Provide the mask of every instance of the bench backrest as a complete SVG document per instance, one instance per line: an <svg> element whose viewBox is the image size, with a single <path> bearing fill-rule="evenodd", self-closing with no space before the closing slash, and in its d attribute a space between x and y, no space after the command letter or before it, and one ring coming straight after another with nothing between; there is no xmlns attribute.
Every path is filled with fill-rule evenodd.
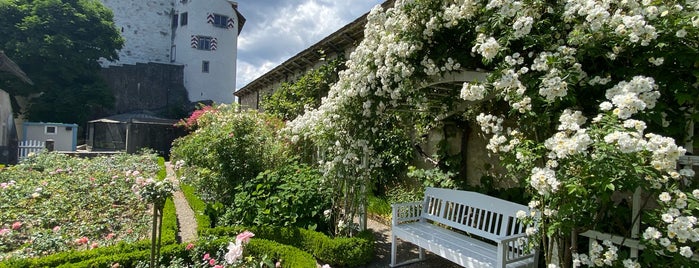
<svg viewBox="0 0 699 268"><path fill-rule="evenodd" d="M446 225L468 233L492 240L499 237L523 233L527 227L517 221L516 214L518 210L529 211L529 207L475 192L428 187L425 191L425 198L423 206L422 218Z"/></svg>

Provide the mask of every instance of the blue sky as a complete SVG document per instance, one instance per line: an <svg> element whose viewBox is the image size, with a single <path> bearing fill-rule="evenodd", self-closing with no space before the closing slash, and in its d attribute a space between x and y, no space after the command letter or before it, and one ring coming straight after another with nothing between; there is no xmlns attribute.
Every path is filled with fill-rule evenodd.
<svg viewBox="0 0 699 268"><path fill-rule="evenodd" d="M237 0L239 11L245 16L246 22L238 40L237 78L236 84L237 90L271 69L354 20L372 9L375 5L383 3L383 0Z"/></svg>

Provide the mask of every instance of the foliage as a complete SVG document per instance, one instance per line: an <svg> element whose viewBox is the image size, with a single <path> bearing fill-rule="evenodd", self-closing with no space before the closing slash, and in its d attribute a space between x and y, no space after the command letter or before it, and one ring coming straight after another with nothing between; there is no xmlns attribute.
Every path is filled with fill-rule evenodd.
<svg viewBox="0 0 699 268"><path fill-rule="evenodd" d="M326 95L331 85L338 80L337 73L345 68L343 64L344 60L342 56L328 62L317 68L307 72L293 83L289 83L285 82L270 95L263 96L261 103L262 110L285 120L292 120L302 113L308 108L317 108L320 104L320 99Z"/></svg>
<svg viewBox="0 0 699 268"><path fill-rule="evenodd" d="M455 189L456 187L455 183L452 178L453 178L454 174L450 172L444 172L437 168L427 169L419 169L413 166L409 166L407 176L421 183L423 187L429 187L446 188Z"/></svg>
<svg viewBox="0 0 699 268"><path fill-rule="evenodd" d="M256 234L257 237L271 240L298 248L310 253L323 263L327 263L332 266L355 267L367 264L374 258L374 238L373 233L369 231L361 232L357 236L349 238L343 237L331 238L322 233L301 228L264 226L248 227L236 226L238 227L218 227L207 230L203 235L211 235L215 236L230 235L240 232L241 230L248 229Z"/></svg>
<svg viewBox="0 0 699 268"><path fill-rule="evenodd" d="M287 129L298 140L312 140L324 153L322 172L337 185L345 185L348 190L336 192L335 198L361 202L361 190L381 169L383 159L378 154L376 133L385 119L399 116L406 126L421 116L437 121L456 116L481 125L481 133L491 137L486 149L500 156L509 175L533 197L532 208L539 229L529 229L530 238L542 238L548 264L569 266L573 263L571 233L595 227L602 219L591 209L615 207L609 193L642 188L661 204L675 205L674 211L667 208L652 212L642 221L656 229L643 239L647 245L660 244L676 265L693 266L687 263L697 245L693 235L696 219L691 188L683 184L674 163L685 150L675 145L675 139L685 141L687 130L698 115L694 107L699 97L696 53L699 42L699 8L694 1L606 1L584 0L554 1L438 1L396 1L395 7L384 10L379 6L368 15L364 39L350 56L347 65L321 105L290 122ZM451 77L468 81L457 87L449 82ZM609 265L623 261L610 253ZM425 87L429 82L448 82L436 87ZM350 221L357 206L348 206ZM552 254L557 251L561 256L555 264ZM687 231L679 237L676 232L677 228ZM626 265L633 265L634 260L626 260ZM689 169L682 174L694 176ZM588 125L588 116L596 118ZM652 133L661 133L674 139Z"/></svg>
<svg viewBox="0 0 699 268"><path fill-rule="evenodd" d="M118 58L117 52L123 45L123 41L113 22L113 14L99 1L90 0L68 1L44 0L18 0L14 1L2 0L0 4L0 36L7 37L0 40L0 48L22 68L32 80L34 85L23 84L20 80L1 73L0 86L12 95L29 97L33 94L41 93L31 100L27 116L28 120L48 122L85 122L90 113L113 104L113 96L99 75L98 59L114 60Z"/></svg>
<svg viewBox="0 0 699 268"><path fill-rule="evenodd" d="M123 264L135 263L135 260L146 260L150 253L151 242L148 240L140 240L135 242L125 241L120 241L113 245L98 248L90 250L72 250L60 252L54 254L41 257L31 258L11 258L0 262L0 268L10 267L14 268L29 267L91 267L96 264L111 265L112 263L119 262ZM176 242L175 238L178 230L176 212L173 200L169 198L165 204L163 215L163 244L167 245L160 250L164 257L172 256L172 245Z"/></svg>
<svg viewBox="0 0 699 268"><path fill-rule="evenodd" d="M225 205L233 204L235 188L242 183L253 179L262 171L277 166L282 160L286 158L284 141L277 138L276 133L283 123L274 117L254 111L238 111L237 106L221 104L215 107L208 112L202 113L197 120L197 129L188 135L176 140L173 144L171 158L184 161L184 181L195 187L204 200L215 200Z"/></svg>
<svg viewBox="0 0 699 268"><path fill-rule="evenodd" d="M299 164L291 160L285 164L273 169L262 172L254 179L246 181L236 187L235 201L217 225L266 226L294 226L303 228L325 230L324 222L328 222L327 216L322 213L330 208L330 188L325 184L321 175L317 170L304 164Z"/></svg>
<svg viewBox="0 0 699 268"><path fill-rule="evenodd" d="M31 156L19 164L0 171L0 227L2 235L0 235L0 260L13 256L24 257L40 256L70 249L85 249L101 247L115 244L120 241L136 241L148 234L150 216L146 214L146 205L130 190L138 178L155 176L158 169L155 155L119 155L89 159L81 159L55 153L43 153Z"/></svg>
<svg viewBox="0 0 699 268"><path fill-rule="evenodd" d="M194 187L190 186L191 185L181 183L180 188L184 195L188 203L194 212L197 224L198 233L201 233L203 229L213 227L209 218L205 213L205 211L207 204L196 195Z"/></svg>

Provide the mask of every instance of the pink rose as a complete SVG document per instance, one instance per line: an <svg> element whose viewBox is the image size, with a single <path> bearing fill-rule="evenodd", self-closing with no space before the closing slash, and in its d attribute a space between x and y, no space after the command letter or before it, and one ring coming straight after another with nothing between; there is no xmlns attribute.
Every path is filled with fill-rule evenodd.
<svg viewBox="0 0 699 268"><path fill-rule="evenodd" d="M99 247L99 244L97 242L93 242L90 246L91 249L94 249Z"/></svg>
<svg viewBox="0 0 699 268"><path fill-rule="evenodd" d="M203 260L206 260L204 261L211 259L209 253L207 253L203 256Z"/></svg>
<svg viewBox="0 0 699 268"><path fill-rule="evenodd" d="M210 259L209 261L209 265L212 266L214 266L216 264L216 260L214 259Z"/></svg>
<svg viewBox="0 0 699 268"><path fill-rule="evenodd" d="M15 221L12 225L12 229L14 230L18 230L22 227L22 223L18 221L16 223Z"/></svg>
<svg viewBox="0 0 699 268"><path fill-rule="evenodd" d="M192 243L188 243L190 244L187 244L185 249L188 250L190 250L194 248L194 244Z"/></svg>
<svg viewBox="0 0 699 268"><path fill-rule="evenodd" d="M4 229L0 229L0 236L6 235L7 234L11 232L11 230L6 228L2 228Z"/></svg>
<svg viewBox="0 0 699 268"><path fill-rule="evenodd" d="M89 241L89 239L87 237L83 236L83 237L76 239L75 242L77 245L83 245L88 243Z"/></svg>
<svg viewBox="0 0 699 268"><path fill-rule="evenodd" d="M214 268L223 268L223 266L221 265L215 265Z"/></svg>
<svg viewBox="0 0 699 268"><path fill-rule="evenodd" d="M60 231L61 227L60 226L56 226L51 229L55 232L56 232Z"/></svg>
<svg viewBox="0 0 699 268"><path fill-rule="evenodd" d="M242 233L241 233L236 236L236 243L240 244L241 242L246 243L248 243L250 239L250 238L254 237L254 233L250 232L246 230Z"/></svg>
<svg viewBox="0 0 699 268"><path fill-rule="evenodd" d="M115 237L115 234L113 233L109 233L106 237L107 240L109 240Z"/></svg>

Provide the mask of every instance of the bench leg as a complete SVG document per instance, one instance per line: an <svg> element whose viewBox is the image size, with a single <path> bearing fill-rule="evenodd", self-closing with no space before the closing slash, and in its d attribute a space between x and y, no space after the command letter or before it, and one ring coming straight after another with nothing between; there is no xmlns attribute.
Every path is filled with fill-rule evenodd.
<svg viewBox="0 0 699 268"><path fill-rule="evenodd" d="M392 239L391 252L391 261L390 265L391 267L395 267L396 266L397 250L397 239L395 235L391 235Z"/></svg>
<svg viewBox="0 0 699 268"><path fill-rule="evenodd" d="M420 258L407 260L400 263L397 263L397 251L398 241L397 236L391 235L391 258L390 267L396 267L410 264L423 261L425 260L425 250L422 248L418 246L419 252L419 257Z"/></svg>

